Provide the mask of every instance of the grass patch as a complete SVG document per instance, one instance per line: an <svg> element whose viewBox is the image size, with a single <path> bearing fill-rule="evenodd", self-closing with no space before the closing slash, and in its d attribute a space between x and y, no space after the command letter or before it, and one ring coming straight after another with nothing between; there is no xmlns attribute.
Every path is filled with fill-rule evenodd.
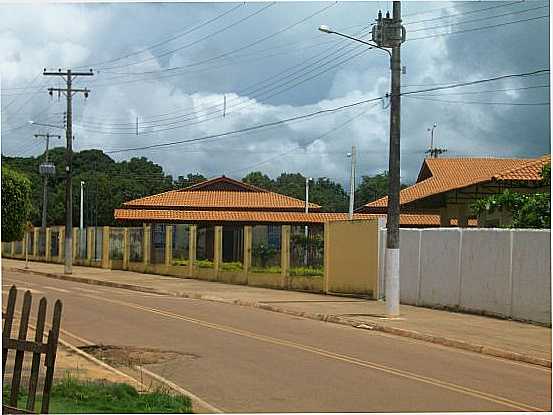
<svg viewBox="0 0 553 415"><path fill-rule="evenodd" d="M280 274L281 272L281 267L279 266L269 266L265 267L257 266L252 266L251 268L251 272L256 273L271 273Z"/></svg>
<svg viewBox="0 0 553 415"><path fill-rule="evenodd" d="M176 266L188 266L189 262L187 259L174 259L173 261L173 265Z"/></svg>
<svg viewBox="0 0 553 415"><path fill-rule="evenodd" d="M321 267L291 267L290 270L290 276L316 277L322 277L324 274L324 269Z"/></svg>
<svg viewBox="0 0 553 415"><path fill-rule="evenodd" d="M221 270L226 271L234 271L234 272L243 270L243 264L240 262L224 262L222 263L221 264Z"/></svg>
<svg viewBox="0 0 553 415"><path fill-rule="evenodd" d="M130 385L123 383L117 383L93 381L79 381L69 376L53 385L50 401L50 413L192 413L192 404L188 397L180 395L172 395L161 389L146 393L140 394ZM20 392L18 406L23 408L26 403L26 396L24 392ZM9 398L9 386L3 386L3 401L7 402ZM37 395L36 409L39 410L41 406L41 397Z"/></svg>
<svg viewBox="0 0 553 415"><path fill-rule="evenodd" d="M196 260L196 265L200 268L213 268L214 266L213 261L212 261L205 259L197 260L199 259Z"/></svg>

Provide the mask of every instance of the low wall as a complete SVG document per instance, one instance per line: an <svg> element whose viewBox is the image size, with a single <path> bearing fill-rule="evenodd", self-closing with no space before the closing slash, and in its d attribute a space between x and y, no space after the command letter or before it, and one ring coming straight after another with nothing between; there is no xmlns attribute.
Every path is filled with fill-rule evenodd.
<svg viewBox="0 0 553 415"><path fill-rule="evenodd" d="M400 301L405 304L451 309L551 325L551 243L549 230L439 228L435 229L400 229ZM380 293L384 294L384 270L382 260L379 271ZM380 255L382 259L385 244L380 243ZM380 230L380 240L385 239L385 230Z"/></svg>

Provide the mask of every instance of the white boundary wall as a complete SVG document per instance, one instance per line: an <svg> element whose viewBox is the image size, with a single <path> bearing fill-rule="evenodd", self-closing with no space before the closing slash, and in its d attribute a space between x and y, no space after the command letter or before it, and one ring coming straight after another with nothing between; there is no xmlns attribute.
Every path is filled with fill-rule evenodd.
<svg viewBox="0 0 553 415"><path fill-rule="evenodd" d="M488 229L437 228L433 229L400 229L400 301L404 304L455 309L547 324L551 324L551 247L550 230ZM386 230L382 228L379 232L379 298L384 298L384 254Z"/></svg>

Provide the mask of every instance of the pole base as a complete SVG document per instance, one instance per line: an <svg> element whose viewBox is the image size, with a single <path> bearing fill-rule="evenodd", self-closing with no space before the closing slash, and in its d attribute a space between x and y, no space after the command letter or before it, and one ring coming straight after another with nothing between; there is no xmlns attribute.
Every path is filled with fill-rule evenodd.
<svg viewBox="0 0 553 415"><path fill-rule="evenodd" d="M400 287L400 248L391 249L386 247L385 256L385 281L386 287L385 291L386 299L386 309L388 317L398 317L400 314L400 297L399 293Z"/></svg>

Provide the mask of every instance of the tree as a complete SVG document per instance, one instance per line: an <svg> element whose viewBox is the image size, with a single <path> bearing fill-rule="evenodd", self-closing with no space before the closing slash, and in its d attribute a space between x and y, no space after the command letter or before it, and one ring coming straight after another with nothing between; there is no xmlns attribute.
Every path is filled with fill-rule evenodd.
<svg viewBox="0 0 553 415"><path fill-rule="evenodd" d="M2 224L1 228L2 232L2 241L7 242L15 241L23 239L26 226L32 210L31 193L31 183L25 176L6 166L2 166Z"/></svg>
<svg viewBox="0 0 553 415"><path fill-rule="evenodd" d="M206 179L203 175L199 174L188 174L186 177L182 176L178 176L178 178L173 184L174 189L183 189L199 183L205 181Z"/></svg>
<svg viewBox="0 0 553 415"><path fill-rule="evenodd" d="M510 227L515 228L551 228L550 218L551 214L550 199L550 191L528 194L518 193L508 189L501 193L476 201L471 207L473 212L477 215L481 215L485 213L492 213L497 210L504 210L511 213L512 219ZM541 174L542 180L541 184L550 188L550 164L543 166Z"/></svg>
<svg viewBox="0 0 553 415"><path fill-rule="evenodd" d="M375 176L362 176L361 182L357 187L355 194L356 208L365 204L381 198L388 195L388 173L386 170L384 173L373 175ZM408 188L408 184L402 183L400 189Z"/></svg>
<svg viewBox="0 0 553 415"><path fill-rule="evenodd" d="M271 191L274 189L275 184L273 180L265 174L258 171L254 171L256 172L251 172L245 176L242 180L243 182Z"/></svg>

